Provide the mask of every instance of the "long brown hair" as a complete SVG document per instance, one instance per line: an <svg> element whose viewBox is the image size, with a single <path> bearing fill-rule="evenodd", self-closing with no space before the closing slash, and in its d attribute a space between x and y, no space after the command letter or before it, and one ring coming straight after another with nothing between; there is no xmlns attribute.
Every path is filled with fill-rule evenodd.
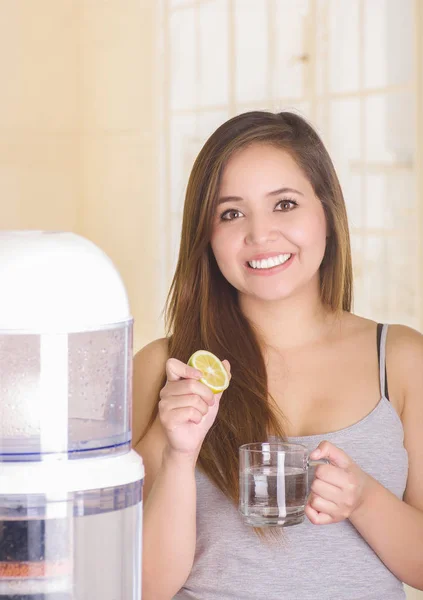
<svg viewBox="0 0 423 600"><path fill-rule="evenodd" d="M216 420L204 440L197 464L226 496L237 502L239 493L238 470L238 447L244 443L267 440L269 435L284 437L283 417L268 394L266 368L254 328L240 310L237 293L220 272L210 246L211 231L223 168L234 152L253 143L270 144L289 152L307 177L323 206L328 226L327 250L320 268L321 300L334 311L351 311L352 283L352 269L347 217L343 195L331 160L319 136L303 118L290 112L272 113L255 111L236 116L219 127L207 141L196 159L188 182L184 210L179 258L166 306L166 322L169 341L169 355L186 362L192 353L199 349L206 349L231 362L232 376L230 386L224 393Z"/></svg>

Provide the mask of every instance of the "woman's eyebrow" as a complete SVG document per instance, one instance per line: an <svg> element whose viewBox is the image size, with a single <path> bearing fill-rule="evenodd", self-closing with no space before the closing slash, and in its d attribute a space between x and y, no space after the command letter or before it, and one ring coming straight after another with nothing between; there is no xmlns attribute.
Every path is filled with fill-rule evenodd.
<svg viewBox="0 0 423 600"><path fill-rule="evenodd" d="M268 193L267 196L271 196L278 195L285 193L294 193L303 196L304 194L298 190L294 189L295 188L284 187L279 189Z"/></svg>
<svg viewBox="0 0 423 600"><path fill-rule="evenodd" d="M272 196L279 195L285 193L294 193L303 196L303 193L296 189L287 187L281 188L268 193L266 196ZM236 202L243 201L243 197L233 196L223 196L218 199L218 205L227 202Z"/></svg>

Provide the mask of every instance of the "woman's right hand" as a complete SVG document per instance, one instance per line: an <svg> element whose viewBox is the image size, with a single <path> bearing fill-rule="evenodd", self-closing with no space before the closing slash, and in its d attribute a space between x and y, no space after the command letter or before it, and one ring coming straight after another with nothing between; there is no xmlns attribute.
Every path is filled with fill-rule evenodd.
<svg viewBox="0 0 423 600"><path fill-rule="evenodd" d="M202 376L201 372L174 358L169 358L166 363L167 382L160 392L159 413L161 423L167 436L169 449L184 454L196 456L199 452L205 436L214 422L219 408L219 404L222 393L215 394L204 384L199 380ZM230 366L228 361L222 361L226 369L230 375Z"/></svg>

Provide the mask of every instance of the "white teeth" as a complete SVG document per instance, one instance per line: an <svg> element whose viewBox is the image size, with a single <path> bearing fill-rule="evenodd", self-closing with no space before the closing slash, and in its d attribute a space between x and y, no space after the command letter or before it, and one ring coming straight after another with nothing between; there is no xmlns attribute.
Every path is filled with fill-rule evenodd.
<svg viewBox="0 0 423 600"><path fill-rule="evenodd" d="M248 262L249 266L255 269L266 269L274 267L282 264L286 262L291 256L291 254L281 254L267 259L257 260L253 260Z"/></svg>

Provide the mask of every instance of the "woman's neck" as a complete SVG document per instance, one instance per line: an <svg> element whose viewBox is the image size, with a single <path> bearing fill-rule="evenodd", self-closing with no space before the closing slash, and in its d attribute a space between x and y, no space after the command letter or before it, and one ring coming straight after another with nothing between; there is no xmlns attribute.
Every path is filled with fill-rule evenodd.
<svg viewBox="0 0 423 600"><path fill-rule="evenodd" d="M332 310L321 302L319 290L316 294L310 294L309 290L305 293L299 293L293 296L276 301L262 301L253 297L241 296L239 300L242 311L255 328L264 347L270 347L282 351L301 347L316 342L327 335L339 318Z"/></svg>

